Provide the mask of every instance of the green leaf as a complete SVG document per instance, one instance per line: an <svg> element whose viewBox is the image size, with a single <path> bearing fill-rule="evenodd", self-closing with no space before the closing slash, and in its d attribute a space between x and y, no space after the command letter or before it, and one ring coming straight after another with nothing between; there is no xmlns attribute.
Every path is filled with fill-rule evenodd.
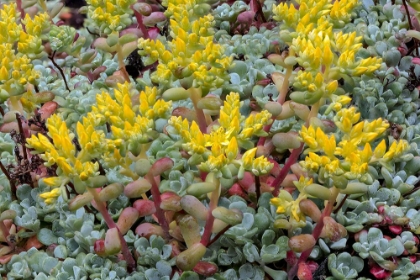
<svg viewBox="0 0 420 280"><path fill-rule="evenodd" d="M37 235L37 239L43 244L47 246L51 245L52 244L57 243L58 238L54 234L51 230L46 228L42 228L38 233Z"/></svg>
<svg viewBox="0 0 420 280"><path fill-rule="evenodd" d="M179 279L182 280L199 280L199 275L197 273L190 271L186 271L185 273L184 271Z"/></svg>
<svg viewBox="0 0 420 280"><path fill-rule="evenodd" d="M266 230L262 236L261 240L262 244L263 245L267 246L273 243L275 236L275 232L272 230Z"/></svg>
<svg viewBox="0 0 420 280"><path fill-rule="evenodd" d="M258 261L260 258L257 246L251 243L246 243L244 247L243 248L243 252L247 260L250 262Z"/></svg>

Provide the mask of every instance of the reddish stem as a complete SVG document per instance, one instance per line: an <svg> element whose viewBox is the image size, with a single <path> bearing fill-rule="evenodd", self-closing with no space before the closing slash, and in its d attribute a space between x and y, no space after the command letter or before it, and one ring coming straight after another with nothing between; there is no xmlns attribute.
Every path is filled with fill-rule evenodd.
<svg viewBox="0 0 420 280"><path fill-rule="evenodd" d="M149 173L144 177L152 184L151 191L153 197L153 201L156 209L156 215L158 219L158 221L162 228L164 232L166 239L170 239L169 230L169 225L165 217L164 211L161 208L161 202L162 204L161 195L158 186L152 174L150 173Z"/></svg>
<svg viewBox="0 0 420 280"><path fill-rule="evenodd" d="M303 149L305 143L301 143L300 147L296 149L293 150L290 155L285 164L281 170L279 174L271 184L271 187L275 187L272 193L274 197L278 197L280 187L283 181L289 172L290 169L293 164L297 162L297 160Z"/></svg>
<svg viewBox="0 0 420 280"><path fill-rule="evenodd" d="M275 119L276 118L272 117L272 123L268 125L265 125L263 129L264 131L268 133L271 129L273 122L274 124ZM257 143L257 146L263 146L265 144L266 138L267 137L260 137Z"/></svg>
<svg viewBox="0 0 420 280"><path fill-rule="evenodd" d="M331 215L338 193L339 192L336 193L331 195L331 197L323 211L320 219L313 230L312 235L316 241L320 238L320 237L322 230L324 226L324 220L323 222L324 217L328 217ZM298 262L294 265L288 273L288 279L294 279L295 276L297 272L299 264L302 263L306 262L306 261L310 255L313 249L314 248L310 248L302 253L299 258Z"/></svg>
<svg viewBox="0 0 420 280"><path fill-rule="evenodd" d="M138 27L141 31L143 34L143 38L148 40L149 36L148 32L143 22L143 17L141 13L134 9L133 9L135 17L136 17L138 25Z"/></svg>
<svg viewBox="0 0 420 280"><path fill-rule="evenodd" d="M89 188L88 187L89 192L93 195L97 210L100 212L103 218L109 229L116 228L118 229L118 235L121 243L122 251L123 256L127 263L127 269L130 273L134 271L136 266L136 263L133 257L123 236L110 215L106 207L106 203L102 202L99 198L98 194L95 189Z"/></svg>
<svg viewBox="0 0 420 280"><path fill-rule="evenodd" d="M12 199L15 200L16 200L16 191L17 189L15 184L11 177L9 172L8 171L2 163L0 160L0 168L1 170L8 180L10 184L11 190Z"/></svg>
<svg viewBox="0 0 420 280"><path fill-rule="evenodd" d="M24 20L25 16L25 12L22 6L22 0L16 0L16 3L17 9L20 13L21 20L21 24L24 32L25 30L26 32L26 28L22 21Z"/></svg>
<svg viewBox="0 0 420 280"><path fill-rule="evenodd" d="M219 190L220 186L218 186L212 193L211 195L208 212L207 213L207 217L205 226L203 234L200 242L205 246L207 247L210 241L213 225L215 220L213 214L212 216L212 211L217 207L219 196Z"/></svg>

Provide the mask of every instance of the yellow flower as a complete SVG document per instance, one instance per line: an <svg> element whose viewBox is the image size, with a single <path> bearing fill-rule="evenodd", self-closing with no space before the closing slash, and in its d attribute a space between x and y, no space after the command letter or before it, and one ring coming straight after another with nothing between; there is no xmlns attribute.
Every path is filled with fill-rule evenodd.
<svg viewBox="0 0 420 280"><path fill-rule="evenodd" d="M223 47L213 42L213 32L214 18L210 15L198 17L194 9L196 1L192 0L181 1L175 0L170 0L164 4L168 7L165 13L170 19L170 34L173 39L167 43L167 48L158 40L148 40L140 39L138 42L139 52L145 59L145 64L152 64L158 60L159 64L156 71L152 73L151 77L153 81L168 87L174 80L192 77L192 87L196 88L201 87L205 93L211 89L219 87L229 80L227 70L230 66L233 58L225 56Z"/></svg>
<svg viewBox="0 0 420 280"><path fill-rule="evenodd" d="M397 158L403 154L409 147L409 145L407 141L403 140L398 140L400 141L394 141L391 145L388 150L383 156L383 160L388 161L390 161Z"/></svg>
<svg viewBox="0 0 420 280"><path fill-rule="evenodd" d="M299 196L296 200L294 200L290 193L284 190L280 190L278 197L272 198L269 202L278 208L277 209L276 213L281 214L285 214L296 221L297 222L306 221L306 217L305 216L300 210L299 204L302 199L306 198L306 196L301 194Z"/></svg>
<svg viewBox="0 0 420 280"><path fill-rule="evenodd" d="M133 12L130 6L136 2L135 0L87 0L88 8L88 19L98 26L101 31L107 34L124 29L127 26L131 24L131 15Z"/></svg>
<svg viewBox="0 0 420 280"><path fill-rule="evenodd" d="M58 187L62 185L63 183L63 182L62 178L58 177L48 177L50 178L45 178L44 177L43 182L49 186L54 187Z"/></svg>
<svg viewBox="0 0 420 280"><path fill-rule="evenodd" d="M61 192L60 188L55 188L49 192L46 192L39 195L40 197L44 199L46 204L50 204L54 203L58 196L60 196Z"/></svg>

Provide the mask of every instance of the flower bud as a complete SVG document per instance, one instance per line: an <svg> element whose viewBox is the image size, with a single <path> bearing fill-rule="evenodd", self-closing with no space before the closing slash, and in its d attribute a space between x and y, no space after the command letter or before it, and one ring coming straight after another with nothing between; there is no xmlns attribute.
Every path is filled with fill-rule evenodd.
<svg viewBox="0 0 420 280"><path fill-rule="evenodd" d="M218 272L218 266L213 263L201 261L200 261L194 266L193 271L200 275L207 277L211 277L213 275Z"/></svg>
<svg viewBox="0 0 420 280"><path fill-rule="evenodd" d="M92 201L93 197L91 193L89 192L85 192L85 193L78 195L73 198L69 201L68 206L70 211L74 211L88 204Z"/></svg>
<svg viewBox="0 0 420 280"><path fill-rule="evenodd" d="M136 200L133 204L133 207L138 211L139 215L139 217L142 217L154 214L156 211L155 205L153 201L149 200L139 199L140 200Z"/></svg>
<svg viewBox="0 0 420 280"><path fill-rule="evenodd" d="M243 215L241 211L236 209L228 209L224 207L217 207L212 211L212 215L216 218L230 225L236 225L242 222Z"/></svg>
<svg viewBox="0 0 420 280"><path fill-rule="evenodd" d="M100 191L99 196L100 201L105 202L116 198L121 194L123 193L124 187L121 183L112 183L104 188Z"/></svg>
<svg viewBox="0 0 420 280"><path fill-rule="evenodd" d="M299 135L295 132L288 132L286 133L276 133L272 138L272 142L278 152L282 152L286 150L299 148L301 144L300 140L299 139Z"/></svg>
<svg viewBox="0 0 420 280"><path fill-rule="evenodd" d="M180 100L187 99L190 95L189 91L188 91L183 88L171 88L167 90L162 94L162 98L166 101L173 100L171 101L176 101Z"/></svg>
<svg viewBox="0 0 420 280"><path fill-rule="evenodd" d="M207 208L194 196L190 195L186 195L181 198L180 203L181 206L184 211L191 215L198 221L205 221L207 216Z"/></svg>
<svg viewBox="0 0 420 280"><path fill-rule="evenodd" d="M148 159L138 159L135 164L135 168L134 168L136 173L140 176L145 176L149 171L152 165Z"/></svg>
<svg viewBox="0 0 420 280"><path fill-rule="evenodd" d="M176 264L178 268L184 271L188 271L194 268L197 263L198 263L205 254L207 247L200 243L196 243L186 250L180 253L176 258Z"/></svg>
<svg viewBox="0 0 420 280"><path fill-rule="evenodd" d="M318 223L320 220L322 214L318 207L312 200L308 199L302 199L299 204L299 207L302 213L306 216L310 217L314 222Z"/></svg>
<svg viewBox="0 0 420 280"><path fill-rule="evenodd" d="M327 238L333 242L337 241L346 236L347 236L347 232L346 228L342 225L338 223L332 218L328 216L323 218L324 226L321 233L320 237L323 238Z"/></svg>
<svg viewBox="0 0 420 280"><path fill-rule="evenodd" d="M305 191L308 195L313 196L319 198L323 200L329 200L331 193L330 189L318 184L312 184L305 187Z"/></svg>
<svg viewBox="0 0 420 280"><path fill-rule="evenodd" d="M272 101L269 101L264 105L264 109L268 111L274 118L281 114L282 110L282 105L280 103Z"/></svg>
<svg viewBox="0 0 420 280"><path fill-rule="evenodd" d="M215 190L217 186L213 183L203 182L199 182L201 183L194 183L190 185L187 189L187 194L194 195L192 196L198 197L206 194L211 192Z"/></svg>
<svg viewBox="0 0 420 280"><path fill-rule="evenodd" d="M152 176L158 176L165 172L166 171L171 170L174 164L173 160L167 157L165 157L156 161L152 166L150 170Z"/></svg>
<svg viewBox="0 0 420 280"><path fill-rule="evenodd" d="M160 208L164 210L177 212L182 210L180 203L181 197L175 193L171 192L165 192L161 194L161 198L162 202L161 203Z"/></svg>
<svg viewBox="0 0 420 280"><path fill-rule="evenodd" d="M124 195L128 197L129 198L136 198L140 197L145 193L150 190L152 186L150 182L147 180L143 178L139 178L139 179L132 182L131 182L125 186L124 191Z"/></svg>
<svg viewBox="0 0 420 280"><path fill-rule="evenodd" d="M120 231L123 235L127 233L137 220L139 217L139 213L136 208L130 207L126 207L128 208L124 208L119 217L117 222L117 226Z"/></svg>
<svg viewBox="0 0 420 280"><path fill-rule="evenodd" d="M105 253L108 255L113 255L118 253L121 249L121 241L119 237L118 229L116 228L112 228L107 230L105 237L104 245L105 249Z"/></svg>
<svg viewBox="0 0 420 280"><path fill-rule="evenodd" d="M223 106L223 101L217 96L211 96L207 95L199 100L197 104L197 107L200 109L214 110L218 110L219 111L221 106Z"/></svg>
<svg viewBox="0 0 420 280"><path fill-rule="evenodd" d="M295 236L294 236L289 239L288 244L291 250L298 253L301 253L309 249L313 248L313 247L316 243L316 241L314 237L310 234L303 234Z"/></svg>
<svg viewBox="0 0 420 280"><path fill-rule="evenodd" d="M177 222L182 234L182 236L188 248L192 247L194 244L200 242L201 238L200 231L200 227L196 220L193 216L189 215L182 215L177 218Z"/></svg>
<svg viewBox="0 0 420 280"><path fill-rule="evenodd" d="M148 239L153 235L155 235L163 237L165 236L163 229L160 226L149 223L142 223L136 228L135 232L138 236L147 238Z"/></svg>

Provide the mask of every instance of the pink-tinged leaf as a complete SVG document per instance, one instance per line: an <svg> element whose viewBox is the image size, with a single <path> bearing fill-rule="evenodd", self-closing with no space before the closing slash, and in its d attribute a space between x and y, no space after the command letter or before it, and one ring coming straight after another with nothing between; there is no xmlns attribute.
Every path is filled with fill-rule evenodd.
<svg viewBox="0 0 420 280"><path fill-rule="evenodd" d="M375 265L374 263L370 269L370 273L376 278L374 279L389 279L390 275L391 277L392 272L384 269L375 263Z"/></svg>

